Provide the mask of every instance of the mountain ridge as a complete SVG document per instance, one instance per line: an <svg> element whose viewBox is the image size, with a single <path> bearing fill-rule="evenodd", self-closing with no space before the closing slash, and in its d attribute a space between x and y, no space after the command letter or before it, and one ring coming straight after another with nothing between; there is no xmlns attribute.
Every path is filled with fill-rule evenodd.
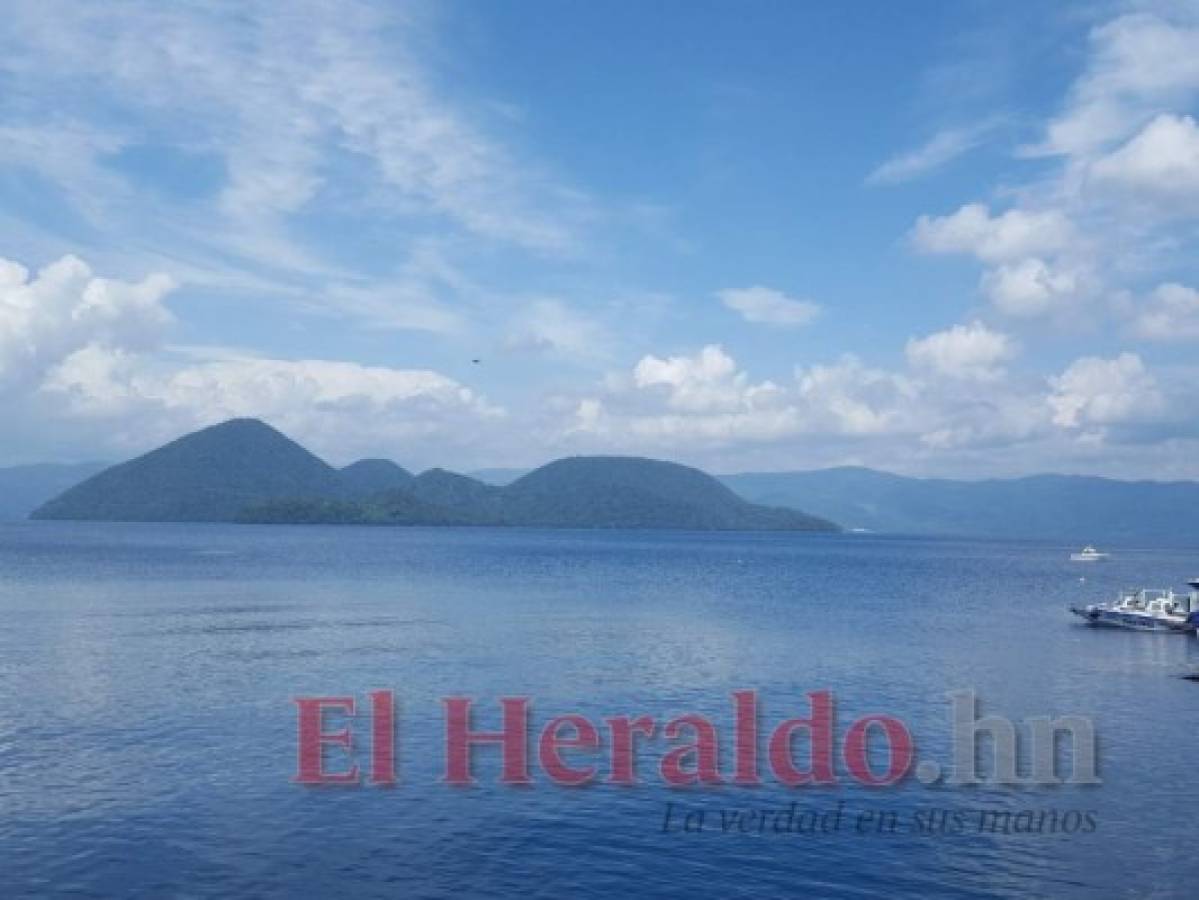
<svg viewBox="0 0 1199 900"><path fill-rule="evenodd" d="M179 521L231 521L244 506L272 497L303 496L337 499L341 491L336 470L281 433L257 419L233 419L179 438L132 460L112 466L37 508L32 518L156 522Z"/></svg>
<svg viewBox="0 0 1199 900"><path fill-rule="evenodd" d="M20 521L28 518L32 512L50 499L109 467L110 463L87 462L74 464L41 463L0 468L0 521Z"/></svg>
<svg viewBox="0 0 1199 900"><path fill-rule="evenodd" d="M1040 538L1078 541L1143 540L1174 543L1199 539L1199 522L1190 526L1199 507L1199 481L1120 480L1098 476L1043 473L1008 478L991 478L972 481L941 478L917 478L860 467L837 467L819 470L723 475L717 478L751 501L792 507L801 502L806 512L833 518L847 528L885 533L994 538Z"/></svg>
<svg viewBox="0 0 1199 900"><path fill-rule="evenodd" d="M184 436L129 461L104 470L38 507L31 518L139 522L235 522L281 524L498 525L586 528L670 528L716 530L777 530L836 531L837 525L792 509L771 509L746 501L702 471L675 463L632 457L574 457L550 463L503 488L440 469L431 469L415 476L388 460L365 460L337 470L268 424L254 419L234 419Z"/></svg>
<svg viewBox="0 0 1199 900"><path fill-rule="evenodd" d="M234 434L233 444L269 442L249 456L259 468L242 472L231 487L223 465L209 472L210 480L174 480L172 469L123 484L127 467L170 450L178 441L98 473L83 467L34 466L0 471L0 488L39 468L53 472L62 492L33 511L37 518L361 523L368 524L537 525L547 527L812 528L827 528L831 522L879 533L996 538L1051 538L1083 543L1122 540L1163 542L1198 541L1199 482L1185 480L1121 479L1054 473L973 480L907 476L855 466L785 472L746 472L714 477L679 464L633 457L607 456L567 457L533 470L481 470L478 475L503 475L490 481L435 468L415 475L390 460L368 459L337 469L258 420L233 420L186 437ZM174 462L186 469L197 461L212 468L211 452L195 448ZM112 491L143 493L141 505L113 501ZM26 513L34 507L36 489L23 495ZM265 483L256 475L263 466L271 470ZM99 484L105 497L88 496Z"/></svg>

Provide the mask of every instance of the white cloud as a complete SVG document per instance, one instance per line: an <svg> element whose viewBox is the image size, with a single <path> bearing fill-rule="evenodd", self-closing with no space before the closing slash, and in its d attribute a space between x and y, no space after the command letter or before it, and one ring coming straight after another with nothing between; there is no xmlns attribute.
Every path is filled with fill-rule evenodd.
<svg viewBox="0 0 1199 900"><path fill-rule="evenodd" d="M1054 378L1003 371L1003 362L1012 357L1012 345L976 323L944 331L940 340L915 341L909 370L873 367L852 356L796 368L791 379L755 379L723 348L711 345L692 354L644 357L630 372L612 374L594 392L559 400L569 415L568 424L545 434L545 443L566 452L614 452L681 457L719 471L802 468L818 465L856 464L945 474L967 464L980 473L1026 474L1037 469L1142 472L1146 453L1159 462L1174 460L1175 472L1196 470L1172 456L1194 446L1195 370L1168 366L1152 373L1136 354L1080 358Z"/></svg>
<svg viewBox="0 0 1199 900"><path fill-rule="evenodd" d="M981 144L991 125L987 124L968 128L952 128L939 131L925 144L915 149L897 156L881 164L867 176L866 183L872 185L898 184L916 179L958 158Z"/></svg>
<svg viewBox="0 0 1199 900"><path fill-rule="evenodd" d="M717 345L708 345L693 356L676 356L665 358L647 355L638 362L632 371L632 382L637 389L658 391L671 409L695 413L726 413L757 409L769 404L778 393L777 386L768 381L752 385L745 373L737 371L736 361Z"/></svg>
<svg viewBox="0 0 1199 900"><path fill-rule="evenodd" d="M905 376L866 366L857 356L845 355L834 364L816 365L797 371L798 397L802 404L808 430L855 436L876 435L917 431L918 408L913 404L920 391L920 386Z"/></svg>
<svg viewBox="0 0 1199 900"><path fill-rule="evenodd" d="M1052 208L1033 210L1013 208L994 216L984 204L967 204L951 215L940 217L920 216L911 234L912 243L922 252L969 254L990 265L980 276L980 291L1000 312L1014 317L1029 318L1058 313L1088 292L1098 289L1086 263L1079 261L1087 256L1087 249L1069 217L1060 210Z"/></svg>
<svg viewBox="0 0 1199 900"><path fill-rule="evenodd" d="M83 261L68 255L31 276L20 264L0 259L0 392L13 409L30 408L57 429L74 427L94 434L94 454L140 450L198 427L233 417L261 417L335 458L392 447L409 459L413 442L452 446L478 440L482 429L504 420L507 413L472 389L447 376L427 369L404 369L319 359L276 360L231 348L163 347L163 336L173 319L162 301L174 286L168 277L154 274L137 283L97 277ZM437 456L426 446L425 458Z"/></svg>
<svg viewBox="0 0 1199 900"><path fill-rule="evenodd" d="M1162 114L1154 119L1130 141L1112 153L1096 161L1091 168L1091 176L1098 181L1131 191L1151 193L1155 202L1174 202L1182 198L1199 199L1199 130L1193 117Z"/></svg>
<svg viewBox="0 0 1199 900"><path fill-rule="evenodd" d="M1042 316L1059 311L1080 295L1084 288L1086 279L1078 270L1056 267L1035 256L1017 262L1004 264L983 273L980 284L983 293L1001 312L1014 317L1029 318Z"/></svg>
<svg viewBox="0 0 1199 900"><path fill-rule="evenodd" d="M587 397L577 403L570 431L624 447L719 446L777 442L807 434L859 437L903 430L901 422L912 414L916 386L904 376L868 367L855 357L846 356L836 362L797 370L792 381L752 380L720 346L710 345L693 354L662 358L652 355L641 358L628 376L614 375L606 380L603 397Z"/></svg>
<svg viewBox="0 0 1199 900"><path fill-rule="evenodd" d="M643 358L634 368L634 380L639 387L654 385L667 385L677 388L692 383L712 383L728 379L736 373L736 362L718 345L710 345L705 347L694 356L679 356L663 359L650 355Z"/></svg>
<svg viewBox="0 0 1199 900"><path fill-rule="evenodd" d="M591 199L522 148L515 119L500 117L486 99L439 85L431 14L417 5L376 4L365 0L238 3L237 15L225 15L199 4L125 0L83 5L65 0L13 4L0 19L0 170L34 181L60 210L48 237L54 253L65 246L123 267L162 268L191 285L207 282L244 296L391 328L446 332L461 328L461 306L481 306L489 300L399 263L430 237L450 243L464 266L502 247L561 262L583 254L583 236L601 216Z"/></svg>
<svg viewBox="0 0 1199 900"><path fill-rule="evenodd" d="M985 204L966 204L949 216L920 216L910 236L916 248L926 253L945 254L972 254L983 262L996 263L1018 260L1025 257L1059 251L1069 246L1074 238L1074 226L1061 211L1055 209L1035 210L1011 209L993 217Z"/></svg>
<svg viewBox="0 0 1199 900"><path fill-rule="evenodd" d="M222 354L208 361L189 360L183 365L92 345L73 354L51 372L38 393L41 398L61 405L66 415L82 420L118 422L130 435L127 441L143 447L149 435L160 439L232 417L261 417L317 450L344 461L358 452L376 452L388 445L403 457L412 451L405 442L432 440L451 445L478 436L481 425L504 418L505 411L451 378L432 371L398 369L327 360L280 360Z"/></svg>
<svg viewBox="0 0 1199 900"><path fill-rule="evenodd" d="M537 185L527 181L499 143L486 136L436 90L414 52L421 35L415 14L403 15L367 2L298 2L284 8L272 3L245 4L236 17L214 15L194 5L113 0L85 11L51 1L22 6L10 21L9 52L4 65L28 91L73 82L82 87L103 86L123 102L140 105L142 114L159 123L187 124L193 146L223 156L229 178L217 195L218 206L234 220L251 222L305 208L325 187L339 150L357 155L366 202L381 188L414 205L413 212L442 214L477 233L540 248L559 247L567 237L555 216L532 207Z"/></svg>
<svg viewBox="0 0 1199 900"><path fill-rule="evenodd" d="M1167 283L1158 286L1151 294L1147 301L1136 313L1133 323L1133 330L1136 335L1149 340L1170 341L1199 340L1199 290L1175 283Z"/></svg>
<svg viewBox="0 0 1199 900"><path fill-rule="evenodd" d="M68 255L42 269L32 279L24 266L0 258L0 392L38 384L44 374L76 352L89 347L103 347L115 350L142 350L155 346L173 318L161 301L175 286L170 278L161 274L152 275L137 284L96 277L82 260Z"/></svg>
<svg viewBox="0 0 1199 900"><path fill-rule="evenodd" d="M793 327L807 325L820 314L820 306L810 301L792 298L777 290L762 286L752 286L744 288L732 288L719 291L717 295L727 308L737 312L748 322Z"/></svg>
<svg viewBox="0 0 1199 900"><path fill-rule="evenodd" d="M1114 358L1084 357L1071 364L1062 374L1049 379L1051 392L1047 399L1055 425L1065 428L1076 429L1092 426L1102 427L1151 418L1163 410L1164 400L1154 376L1147 371L1140 357L1133 353L1125 352Z"/></svg>
<svg viewBox="0 0 1199 900"><path fill-rule="evenodd" d="M977 321L969 325L957 325L947 330L935 333L920 339L909 339L906 348L907 359L913 367L953 378L981 381L996 381L1004 375L1003 365L1017 353L1013 341L1006 335L992 330Z"/></svg>
<svg viewBox="0 0 1199 900"><path fill-rule="evenodd" d="M1051 318L1059 328L1078 331L1111 325L1111 313L1121 311L1121 296L1130 296L1162 271L1179 272L1195 254L1195 236L1181 221L1199 212L1199 126L1191 114L1199 97L1199 17L1182 5L1158 4L1156 13L1143 12L1117 17L1091 30L1083 69L1070 88L1058 115L1046 124L1044 141L1025 154L1058 157L1056 164L1042 164L1025 180L995 184L993 194L1010 198L1008 211L994 215L985 204L969 203L948 216L920 216L910 234L912 245L921 252L970 254L984 264L979 280L980 292L998 312L1020 319ZM1140 337L1158 334L1177 316L1155 301L1132 329Z"/></svg>
<svg viewBox="0 0 1199 900"><path fill-rule="evenodd" d="M1092 30L1087 69L1073 85L1062 113L1049 123L1045 141L1034 153L1088 156L1129 135L1160 109L1188 104L1199 92L1199 27L1145 12L1121 16Z"/></svg>
<svg viewBox="0 0 1199 900"><path fill-rule="evenodd" d="M86 125L78 122L41 121L34 123L0 125L0 164L43 173L66 193L75 210L93 226L103 226L111 203L135 203L128 185L102 162L125 149L130 140L104 127Z"/></svg>

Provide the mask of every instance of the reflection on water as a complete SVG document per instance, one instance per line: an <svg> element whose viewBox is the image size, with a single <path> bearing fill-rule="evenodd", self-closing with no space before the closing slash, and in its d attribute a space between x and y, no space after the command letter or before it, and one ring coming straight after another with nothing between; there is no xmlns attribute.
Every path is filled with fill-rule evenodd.
<svg viewBox="0 0 1199 900"><path fill-rule="evenodd" d="M1194 554L1127 549L1080 583L1065 546L813 535L720 535L463 530L96 526L35 522L0 529L0 896L60 890L90 895L431 896L459 893L562 896L755 894L976 896L1189 895L1199 871L1191 841L1190 747L1199 706L1199 686L1175 676L1199 655L1194 638L1087 629L1065 612L1071 601L1104 599L1124 584L1180 582L1199 566ZM870 711L897 714L913 729L920 757L948 762L947 691L973 687L987 712L1014 718L1072 713L1093 717L1100 735L1102 787L962 790L908 781L899 789L736 787L668 790L653 773L663 746L643 748L644 786L502 787L493 755L479 753L480 787L463 791L442 786L441 696L472 695L481 727L497 726L498 696L530 695L536 721L574 710L589 715L705 713L730 734L733 689L757 688L767 723L808 712L807 691L832 689L841 726ZM395 790L305 790L294 785L294 696L365 693L394 688L400 703L400 784ZM666 802L719 812L800 807L894 814L898 822L942 812L1087 810L1097 816L1094 834L923 833L916 831L817 834L661 833Z"/></svg>

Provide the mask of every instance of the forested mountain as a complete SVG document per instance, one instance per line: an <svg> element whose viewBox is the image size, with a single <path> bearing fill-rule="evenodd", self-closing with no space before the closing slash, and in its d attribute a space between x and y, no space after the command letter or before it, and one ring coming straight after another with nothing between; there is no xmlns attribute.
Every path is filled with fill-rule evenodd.
<svg viewBox="0 0 1199 900"><path fill-rule="evenodd" d="M807 512L835 520L847 528L899 534L930 534L1006 538L1036 537L1061 539L1079 543L1117 540L1179 543L1199 541L1199 482L1122 481L1095 477L1055 475L973 481L911 478L863 468L850 467L801 472L757 473L723 476L721 480L751 502L803 508Z"/></svg>
<svg viewBox="0 0 1199 900"><path fill-rule="evenodd" d="M191 434L136 459L101 472L36 510L34 518L149 522L188 521L351 524L504 525L586 528L668 528L718 530L836 530L836 525L791 509L772 509L748 502L702 471L673 463L632 457L576 457L547 464L503 488L437 468L415 477L389 460L368 460L337 470L273 428L257 420L237 419Z"/></svg>
<svg viewBox="0 0 1199 900"><path fill-rule="evenodd" d="M0 468L0 521L13 521L27 519L31 512L49 500L107 467L101 463L85 463L76 465L40 464Z"/></svg>

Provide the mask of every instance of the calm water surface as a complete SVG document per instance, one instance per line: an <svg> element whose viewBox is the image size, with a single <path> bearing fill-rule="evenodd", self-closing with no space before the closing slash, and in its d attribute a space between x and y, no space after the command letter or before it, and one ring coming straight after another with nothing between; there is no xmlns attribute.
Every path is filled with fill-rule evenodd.
<svg viewBox="0 0 1199 900"><path fill-rule="evenodd" d="M1187 663L1199 663L1199 642L1190 637L1092 630L1072 622L1066 604L1129 585L1176 586L1199 572L1199 552L1125 547L1103 566L1070 565L1066 546L845 536L91 525L34 523L0 526L0 896L436 896L455 895L862 896L1194 896L1199 877L1199 794L1193 779L1199 685L1177 677ZM807 712L807 691L834 690L842 729L859 714L884 711L903 718L916 736L919 756L948 763L947 690L974 688L988 712L1019 718L1070 713L1093 717L1100 737L1101 786L1030 789L842 786L788 790L768 778L762 788L667 789L653 770L663 745L646 751L643 787L559 788L540 775L531 789L499 786L493 751L478 754L479 788L442 785L442 696L464 694L477 699L479 726L496 727L499 696L530 695L536 722L570 710L590 715L707 713L731 736L730 690L760 690L765 724ZM309 790L295 785L295 695L365 694L393 687L400 703L399 787ZM855 833L855 813L893 811L901 823L930 809L1091 811L1097 826L1091 834ZM662 833L666 802L688 810L757 809L848 810L837 834Z"/></svg>

